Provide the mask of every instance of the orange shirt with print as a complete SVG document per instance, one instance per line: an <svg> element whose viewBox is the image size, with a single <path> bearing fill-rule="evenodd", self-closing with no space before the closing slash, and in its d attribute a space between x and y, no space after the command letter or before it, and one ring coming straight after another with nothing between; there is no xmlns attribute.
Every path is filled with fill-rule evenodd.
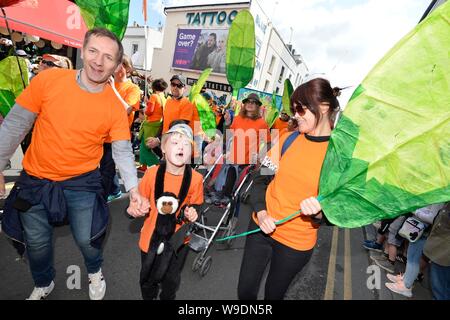
<svg viewBox="0 0 450 320"><path fill-rule="evenodd" d="M236 116L234 119L230 129L232 129L233 137L231 152L229 159L233 164L250 164L250 160L252 160L253 155L258 153L260 149L261 137L265 142L270 141L270 133L268 125L263 118L253 119Z"/></svg>
<svg viewBox="0 0 450 320"><path fill-rule="evenodd" d="M98 93L90 93L81 89L76 80L76 70L68 70L55 68L41 73L34 78L29 85L16 100L17 104L38 115L34 126L32 142L24 157L23 166L27 173L38 178L44 178L55 181L62 181L88 172L97 168L103 153L103 144L108 134L114 140L130 140L130 132L127 121L126 112L110 86L106 85L103 91Z"/></svg>
<svg viewBox="0 0 450 320"><path fill-rule="evenodd" d="M130 80L128 80L124 82L115 82L115 87L118 92L123 99L128 105L132 107L132 112L128 116L128 120L129 126L130 128L134 120L135 111L139 111L141 93L140 88L136 85Z"/></svg>
<svg viewBox="0 0 450 320"><path fill-rule="evenodd" d="M321 169L328 145L328 141L321 142L313 141L314 137L308 137L301 135L294 140L281 159L280 158L282 145L289 135L287 134L281 137L279 142L270 150L268 155L273 163L277 165L278 169L272 181L269 185L266 192L266 201L267 211L269 215L278 221L285 218L299 210L301 201L310 197L317 197L319 188L319 181ZM281 225L278 225L275 231L271 235L272 238L285 245L294 249L304 251L312 249L316 243L318 226L314 224L310 218L306 216L301 215ZM255 216L252 218L258 223Z"/></svg>
<svg viewBox="0 0 450 320"><path fill-rule="evenodd" d="M147 170L139 185L139 191L141 195L149 199L150 203L150 210L148 216L145 218L140 237L139 244L140 249L144 252L148 252L150 241L154 231L156 224L158 213L156 206L156 200L154 196L155 189L154 188L158 166L153 166ZM203 178L201 174L193 170L192 171L192 180L185 201L178 207L181 208L185 205L191 206L194 205L201 205L203 202ZM178 196L183 180L183 175L177 176L166 172L164 178L164 192L171 192ZM182 226L180 225L176 225L176 231ZM180 213L177 210L177 215Z"/></svg>
<svg viewBox="0 0 450 320"><path fill-rule="evenodd" d="M162 135L168 130L171 123L176 120L184 120L189 121L189 125L193 128L193 120L195 106L186 98L184 97L180 99L173 99L175 98L168 99L164 108L163 115L163 128Z"/></svg>
<svg viewBox="0 0 450 320"><path fill-rule="evenodd" d="M161 97L157 94L152 94L149 99L147 103L147 107L145 113L147 117L146 121L151 122L159 122L162 120L163 116L163 106Z"/></svg>

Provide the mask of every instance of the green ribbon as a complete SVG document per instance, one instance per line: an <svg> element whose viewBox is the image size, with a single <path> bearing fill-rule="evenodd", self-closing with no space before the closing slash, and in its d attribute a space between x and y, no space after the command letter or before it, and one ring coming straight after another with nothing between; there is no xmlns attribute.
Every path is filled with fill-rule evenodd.
<svg viewBox="0 0 450 320"><path fill-rule="evenodd" d="M236 235L223 238L215 240L217 241L215 242L221 242L246 236L259 232L262 229L258 228L250 231L249 231ZM283 219L276 222L275 221L275 225L279 225L289 221L296 217L297 216L303 211L299 210L294 213ZM318 196L317 200L320 202L325 197L319 196Z"/></svg>

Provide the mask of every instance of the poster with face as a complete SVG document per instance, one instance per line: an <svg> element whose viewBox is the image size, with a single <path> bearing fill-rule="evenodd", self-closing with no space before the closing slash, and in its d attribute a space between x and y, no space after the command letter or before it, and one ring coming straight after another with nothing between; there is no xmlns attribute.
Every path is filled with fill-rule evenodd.
<svg viewBox="0 0 450 320"><path fill-rule="evenodd" d="M228 29L178 29L172 66L173 68L182 69L203 71L207 68L212 68L214 73L225 74L226 70L226 45L228 34Z"/></svg>

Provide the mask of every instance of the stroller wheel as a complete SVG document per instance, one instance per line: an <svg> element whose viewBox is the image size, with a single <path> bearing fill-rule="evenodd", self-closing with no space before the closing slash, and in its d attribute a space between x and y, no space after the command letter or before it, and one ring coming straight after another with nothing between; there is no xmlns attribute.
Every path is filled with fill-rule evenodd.
<svg viewBox="0 0 450 320"><path fill-rule="evenodd" d="M212 262L212 258L213 257L209 256L204 259L199 272L201 277L204 277L208 272L211 266Z"/></svg>
<svg viewBox="0 0 450 320"><path fill-rule="evenodd" d="M200 268L202 264L204 259L203 260L202 255L203 254L199 253L194 260L192 266L192 271L195 272Z"/></svg>

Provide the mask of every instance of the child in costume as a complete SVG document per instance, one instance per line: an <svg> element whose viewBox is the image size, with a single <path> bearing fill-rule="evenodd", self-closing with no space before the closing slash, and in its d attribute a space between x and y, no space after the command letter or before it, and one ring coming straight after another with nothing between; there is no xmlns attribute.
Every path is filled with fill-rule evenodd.
<svg viewBox="0 0 450 320"><path fill-rule="evenodd" d="M139 245L141 251L142 265L140 275L140 283L143 300L149 300L156 299L161 289L160 300L174 300L179 286L181 274L189 249L187 242L189 227L189 223L195 222L198 216L196 206L200 206L203 202L203 183L201 174L191 169L189 162L191 158L193 138L192 130L187 124L174 124L162 137L161 146L165 161L159 165L148 169L139 185L139 189L142 195L150 200L150 210L145 219L140 238ZM130 204L128 212L136 217L132 212Z"/></svg>

